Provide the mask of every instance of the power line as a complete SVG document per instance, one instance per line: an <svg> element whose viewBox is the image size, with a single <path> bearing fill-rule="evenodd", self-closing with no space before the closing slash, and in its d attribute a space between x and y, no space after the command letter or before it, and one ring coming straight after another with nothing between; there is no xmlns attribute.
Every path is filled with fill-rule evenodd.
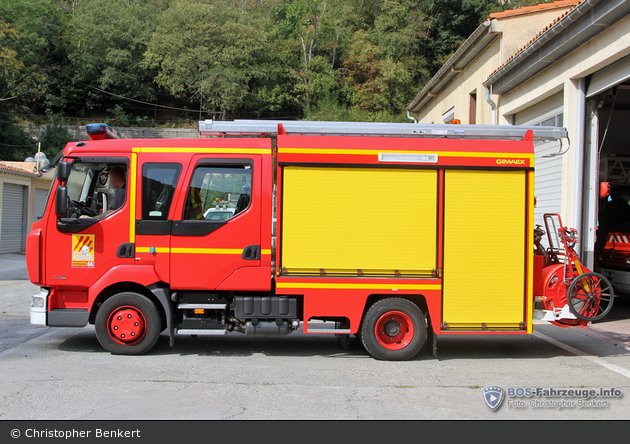
<svg viewBox="0 0 630 444"><path fill-rule="evenodd" d="M37 142L35 142L31 144L21 145L17 145L2 143L0 143L0 145L4 146L15 147L25 147L36 146L37 144Z"/></svg>
<svg viewBox="0 0 630 444"><path fill-rule="evenodd" d="M101 89L72 78L66 75L63 75L73 81L81 84L87 87L91 88L100 92L106 94L126 100L146 105L168 109L190 112L198 113L213 114L221 114L221 112L204 111L200 110L195 110L180 108L146 102L135 99L130 98Z"/></svg>

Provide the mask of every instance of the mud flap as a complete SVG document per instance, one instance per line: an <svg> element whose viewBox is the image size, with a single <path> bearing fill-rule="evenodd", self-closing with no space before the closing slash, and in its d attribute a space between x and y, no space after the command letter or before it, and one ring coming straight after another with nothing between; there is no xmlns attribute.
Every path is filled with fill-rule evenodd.
<svg viewBox="0 0 630 444"><path fill-rule="evenodd" d="M175 338L173 322L173 313L167 289L159 284L152 284L147 287L155 296L160 302L164 311L166 320L167 330L169 337L169 344L171 348L174 346L174 338Z"/></svg>

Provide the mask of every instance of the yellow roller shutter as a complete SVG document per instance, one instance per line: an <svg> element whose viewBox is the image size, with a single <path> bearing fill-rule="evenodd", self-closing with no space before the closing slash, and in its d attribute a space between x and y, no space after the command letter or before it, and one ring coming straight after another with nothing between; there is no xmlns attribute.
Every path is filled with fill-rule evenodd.
<svg viewBox="0 0 630 444"><path fill-rule="evenodd" d="M353 274L360 270L365 274L392 275L397 270L402 274L427 274L436 268L437 171L426 170L347 168L285 167L283 179L282 226L282 266L288 273L319 273L322 268L326 273Z"/></svg>
<svg viewBox="0 0 630 444"><path fill-rule="evenodd" d="M525 293L524 288L526 247L525 243L526 211L526 172L478 171L446 171L445 176L445 211L443 321L451 328L481 328L484 322L488 328L517 328L524 320Z"/></svg>

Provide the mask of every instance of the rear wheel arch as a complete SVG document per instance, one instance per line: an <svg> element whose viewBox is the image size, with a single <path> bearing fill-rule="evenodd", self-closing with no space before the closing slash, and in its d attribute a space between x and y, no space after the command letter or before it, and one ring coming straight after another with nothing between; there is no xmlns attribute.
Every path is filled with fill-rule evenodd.
<svg viewBox="0 0 630 444"><path fill-rule="evenodd" d="M407 300L417 305L424 315L427 320L427 329L431 325L431 321L430 314L425 296L421 294L403 294L399 295L387 294L372 294L367 298L365 306L362 315L362 320L364 319L366 314L371 306L376 302L380 300L394 298ZM360 333L360 326L359 331Z"/></svg>

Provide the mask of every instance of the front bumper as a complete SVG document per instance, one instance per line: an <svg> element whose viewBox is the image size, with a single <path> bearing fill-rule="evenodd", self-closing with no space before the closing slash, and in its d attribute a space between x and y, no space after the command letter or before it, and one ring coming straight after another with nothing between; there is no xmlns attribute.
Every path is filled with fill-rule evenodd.
<svg viewBox="0 0 630 444"><path fill-rule="evenodd" d="M604 269L600 269L600 273L609 279L615 290L619 292L624 293L630 294L630 272L603 268Z"/></svg>
<svg viewBox="0 0 630 444"><path fill-rule="evenodd" d="M48 297L51 290L40 287L39 292L32 294L31 304L30 309L30 323L35 325L47 326L47 311Z"/></svg>

